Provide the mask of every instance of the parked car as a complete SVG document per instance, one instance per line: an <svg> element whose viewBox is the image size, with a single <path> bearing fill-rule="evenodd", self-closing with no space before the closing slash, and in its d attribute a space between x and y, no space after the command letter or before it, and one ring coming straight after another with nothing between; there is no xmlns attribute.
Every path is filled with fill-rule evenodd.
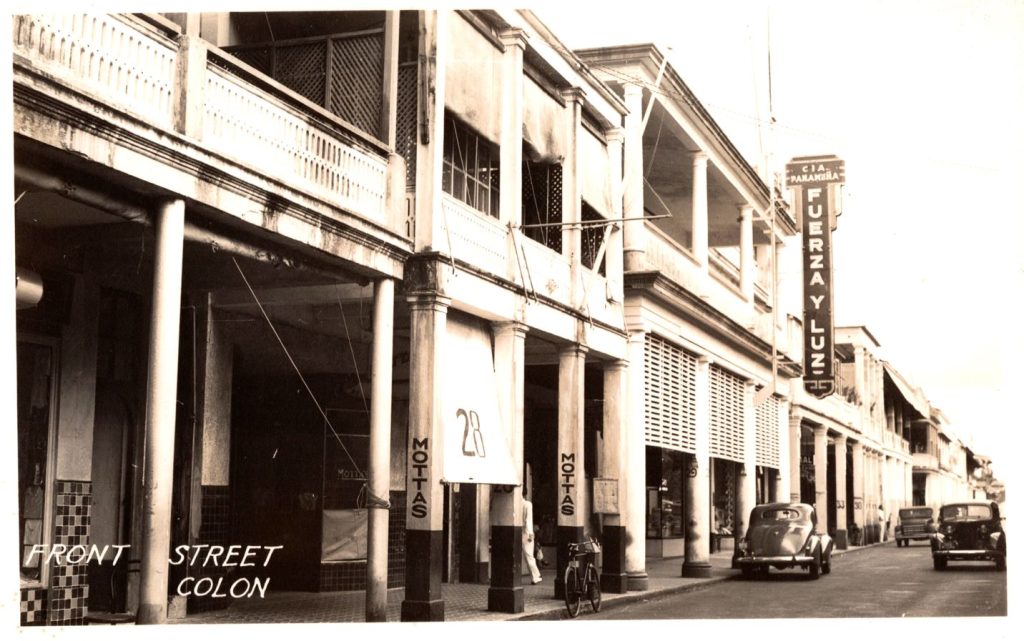
<svg viewBox="0 0 1024 641"><path fill-rule="evenodd" d="M1006 538L1003 528L998 504L990 501L967 501L943 505L939 511L939 522L931 540L932 557L935 570L944 570L949 560L994 560L997 570L1005 571L1006 555Z"/></svg>
<svg viewBox="0 0 1024 641"><path fill-rule="evenodd" d="M914 540L930 540L934 529L933 508L919 506L900 509L898 513L898 520L895 530L895 538L897 546L907 547Z"/></svg>
<svg viewBox="0 0 1024 641"><path fill-rule="evenodd" d="M734 550L733 567L740 569L747 579L759 574L766 575L771 567L781 570L796 567L808 570L812 579L831 572L833 541L829 535L814 532L817 521L815 510L811 505L799 503L774 503L755 506L751 512L747 531Z"/></svg>

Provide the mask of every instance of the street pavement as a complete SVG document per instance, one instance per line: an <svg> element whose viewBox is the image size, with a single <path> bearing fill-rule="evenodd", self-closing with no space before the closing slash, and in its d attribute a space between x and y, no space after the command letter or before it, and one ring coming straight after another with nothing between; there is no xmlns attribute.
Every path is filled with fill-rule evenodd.
<svg viewBox="0 0 1024 641"><path fill-rule="evenodd" d="M917 543L908 548L897 548L890 543L835 557L833 573L811 581L807 572L797 569L781 571L772 569L766 578L747 580L737 577L686 594L660 596L616 607L603 608L601 613L587 615L587 619L703 619L877 617L946 617L1005 616L1007 612L1006 572L996 572L993 562L950 562L948 570L934 571L928 544Z"/></svg>

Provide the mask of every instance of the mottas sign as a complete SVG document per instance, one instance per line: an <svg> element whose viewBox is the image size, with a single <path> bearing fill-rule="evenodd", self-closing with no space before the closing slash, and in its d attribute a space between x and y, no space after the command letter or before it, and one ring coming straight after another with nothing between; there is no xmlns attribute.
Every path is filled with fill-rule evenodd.
<svg viewBox="0 0 1024 641"><path fill-rule="evenodd" d="M787 186L799 189L798 201L803 241L803 275L804 387L807 392L822 399L835 392L833 300L832 281L831 222L835 216L832 185L845 181L845 167L843 161L833 156L797 158L787 165Z"/></svg>

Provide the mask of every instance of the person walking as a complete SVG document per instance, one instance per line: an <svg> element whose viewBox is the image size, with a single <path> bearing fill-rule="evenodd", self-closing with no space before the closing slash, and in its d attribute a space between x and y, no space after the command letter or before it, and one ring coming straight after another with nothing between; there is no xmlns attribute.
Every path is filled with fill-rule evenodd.
<svg viewBox="0 0 1024 641"><path fill-rule="evenodd" d="M887 537L887 524L885 520L883 504L878 506L879 539L879 543L885 541Z"/></svg>
<svg viewBox="0 0 1024 641"><path fill-rule="evenodd" d="M528 493L524 484L522 492L523 498L522 548L524 557L531 574L531 583L535 585L541 582L542 578L534 556L535 538L533 519L533 507L532 502L528 500Z"/></svg>

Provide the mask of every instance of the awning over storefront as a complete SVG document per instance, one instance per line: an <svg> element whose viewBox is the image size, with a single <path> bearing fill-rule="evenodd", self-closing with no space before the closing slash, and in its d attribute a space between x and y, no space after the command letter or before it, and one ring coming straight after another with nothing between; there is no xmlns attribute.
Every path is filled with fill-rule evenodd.
<svg viewBox="0 0 1024 641"><path fill-rule="evenodd" d="M920 414L922 418L929 418L930 414L930 408L926 399L921 394L906 383L896 370L887 363L884 363L884 370L886 375L899 391L907 402Z"/></svg>
<svg viewBox="0 0 1024 641"><path fill-rule="evenodd" d="M446 482L515 485L521 484L521 473L512 456L512 440L499 411L490 328L486 322L448 315L447 324L447 340L443 378L444 398L444 454L442 480Z"/></svg>

